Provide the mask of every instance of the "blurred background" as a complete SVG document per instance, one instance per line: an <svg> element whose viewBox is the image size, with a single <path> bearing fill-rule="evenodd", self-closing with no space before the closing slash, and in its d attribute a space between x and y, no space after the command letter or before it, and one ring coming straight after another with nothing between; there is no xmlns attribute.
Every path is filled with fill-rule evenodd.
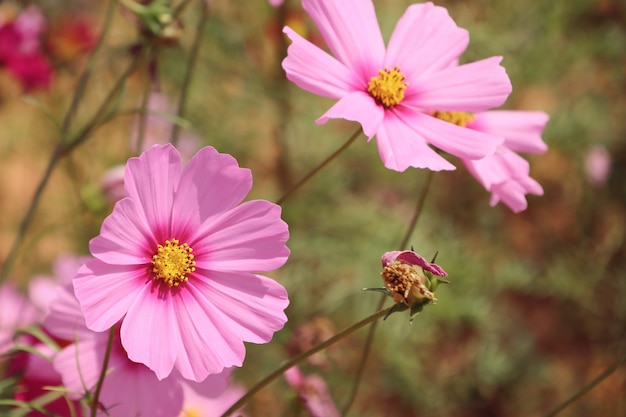
<svg viewBox="0 0 626 417"><path fill-rule="evenodd" d="M619 360L626 351L626 248L625 243L626 169L626 3L622 0L469 0L437 2L472 36L463 63L500 54L514 87L505 109L546 111L551 117L543 136L550 151L530 157L531 175L544 187L544 196L528 196L528 210L515 215L504 205L489 207L489 195L457 161L458 171L434 173L421 215L408 244L428 259L438 252L437 262L448 272L451 284L437 289L438 304L426 307L410 326L407 315L397 314L380 323L351 414L361 416L543 416ZM359 125L337 119L318 127L314 122L334 101L308 94L287 81L279 65L286 51L281 28L285 23L321 46L321 37L297 0L274 9L264 0L237 2L212 0L202 36L183 119L152 115L139 122L136 109L145 105L165 114L176 113L199 18L199 1L175 2L184 8L129 77L120 95L85 142L62 160L51 178L8 279L23 287L37 274L49 274L56 258L67 253L83 255L112 206L105 191L113 187L102 176L138 152L138 136L151 143L168 140L172 119L182 126L181 146L214 146L252 170L255 185L250 197L274 201L349 138ZM289 322L269 345L249 345L245 364L234 377L248 388L290 357L374 312L380 295L360 289L382 286L380 256L399 247L429 175L425 170L390 171L383 168L374 143L361 138L283 203L283 217L290 226L290 261L273 275L290 293ZM57 142L68 138L59 134L79 78L101 33L108 2L0 1L0 258L4 260ZM146 51L146 25L120 6L92 67L90 79L67 135L84 128L135 55ZM348 399L368 331L361 330L301 367L304 373L323 376L339 409ZM626 416L626 366L621 366L597 387L563 411L562 416ZM2 29L34 6L45 20L37 34L41 54L27 63L10 58ZM297 404L296 393L281 379L259 393L246 408L249 415L308 415ZM388 39L399 17L412 2L397 0L374 1L383 35Z"/></svg>

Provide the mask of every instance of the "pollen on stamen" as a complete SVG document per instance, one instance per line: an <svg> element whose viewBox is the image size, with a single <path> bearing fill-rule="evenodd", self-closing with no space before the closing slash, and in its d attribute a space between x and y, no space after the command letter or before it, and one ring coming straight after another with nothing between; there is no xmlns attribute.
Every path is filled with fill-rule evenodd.
<svg viewBox="0 0 626 417"><path fill-rule="evenodd" d="M437 118L444 121L454 124L461 127L466 127L468 123L473 121L474 117L473 113L465 112L443 111L433 111L432 113L433 117Z"/></svg>
<svg viewBox="0 0 626 417"><path fill-rule="evenodd" d="M399 67L397 66L392 69L387 68L378 70L378 75L371 78L368 84L368 93L375 99L377 103L387 108L393 107L401 103L404 98L406 89L409 84L406 80L406 75L401 72Z"/></svg>
<svg viewBox="0 0 626 417"><path fill-rule="evenodd" d="M416 271L415 266L409 265L396 260L387 264L384 268L381 274L386 288L392 293L395 302L401 302L410 307L416 301L427 299L437 302L435 296L421 281L419 273Z"/></svg>
<svg viewBox="0 0 626 417"><path fill-rule="evenodd" d="M187 243L180 244L179 239L166 240L164 245L159 244L157 248L157 252L153 255L152 260L153 267L152 271L155 275L155 279L161 279L171 287L176 287L183 283L188 281L188 275L196 270L195 265L193 250Z"/></svg>

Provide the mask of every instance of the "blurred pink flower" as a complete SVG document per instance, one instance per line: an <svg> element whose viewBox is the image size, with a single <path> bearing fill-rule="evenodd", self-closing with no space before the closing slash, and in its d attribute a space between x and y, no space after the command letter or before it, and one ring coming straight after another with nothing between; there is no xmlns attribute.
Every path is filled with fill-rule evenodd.
<svg viewBox="0 0 626 417"><path fill-rule="evenodd" d="M240 204L252 187L251 171L239 167L235 159L210 147L202 148L181 171L181 155L172 145L156 145L139 157L128 160L125 178L126 197L117 203L111 215L104 220L100 235L90 241L90 250L95 259L82 266L74 282L74 288L85 315L87 326L93 331L105 331L121 319L121 341L131 360L145 364L161 379L167 377L175 367L186 379L202 381L210 374L220 373L225 368L241 365L245 356L244 342L265 343L271 340L274 332L282 328L287 319L283 311L289 303L285 289L275 281L256 273L276 269L284 264L290 254L285 244L289 235L287 225L280 219L281 207L259 199Z"/></svg>
<svg viewBox="0 0 626 417"><path fill-rule="evenodd" d="M213 393L205 388L206 384L203 382L194 384L183 384L184 402L182 410L178 417L209 417L220 416L245 394L246 390L242 387L238 385L229 385L225 391L218 394ZM236 412L231 416L235 417L246 416L240 412Z"/></svg>
<svg viewBox="0 0 626 417"><path fill-rule="evenodd" d="M379 153L385 167L402 172L410 166L435 170L454 170L454 166L430 148L429 144L458 157L466 159L479 159L494 153L502 138L482 132L466 129L445 123L422 111L428 109L477 112L500 106L511 92L511 85L504 68L499 65L502 57L494 57L464 65L455 64L468 45L469 36L466 30L457 27L444 8L428 3L411 5L398 22L386 49L380 31L371 0L303 0L303 6L317 25L334 57L312 44L288 27L283 30L292 41L283 64L288 79L309 92L340 100L316 121L319 125L333 118L341 118L359 122L368 138L376 136Z"/></svg>
<svg viewBox="0 0 626 417"><path fill-rule="evenodd" d="M284 375L289 385L297 391L300 400L309 413L311 417L339 417L340 414L331 396L326 383L323 378L317 375L304 376L298 367L293 367L285 371Z"/></svg>
<svg viewBox="0 0 626 417"><path fill-rule="evenodd" d="M284 0L268 0L270 5L273 7L277 7L281 6L284 2Z"/></svg>
<svg viewBox="0 0 626 417"><path fill-rule="evenodd" d="M603 146L592 146L587 152L584 163L586 176L590 184L594 186L600 186L605 184L608 179L611 169L611 156L607 149Z"/></svg>
<svg viewBox="0 0 626 417"><path fill-rule="evenodd" d="M27 300L27 298L17 291L11 283L5 283L0 286L0 355L6 354L14 345L14 336L18 330L23 329L39 321L40 315L36 308Z"/></svg>
<svg viewBox="0 0 626 417"><path fill-rule="evenodd" d="M146 366L130 361L120 342L118 329L114 338L108 366L109 370L104 381L99 400L103 407L97 415L110 417L143 416L168 417L174 416L182 409L183 401L182 383L187 382L176 373L167 378L161 380ZM85 387L92 392L97 384L108 342L108 332L100 333L91 331L86 327L80 306L70 287L66 287L52 304L51 313L44 323L46 329L59 339L72 342L57 354L54 360L54 367L61 375L64 386L71 392L75 393L72 398L78 399L85 395ZM221 374L212 375L203 382L203 388L216 397L226 389L230 369Z"/></svg>
<svg viewBox="0 0 626 417"><path fill-rule="evenodd" d="M125 165L116 165L106 171L100 180L100 189L105 199L110 203L115 203L125 196L124 181Z"/></svg>
<svg viewBox="0 0 626 417"><path fill-rule="evenodd" d="M23 88L28 91L34 89L48 86L52 76L52 69L48 60L41 50L41 34L45 28L45 19L39 10L34 5L26 9L13 21L0 25L0 64L6 67L11 74L21 82Z"/></svg>
<svg viewBox="0 0 626 417"><path fill-rule="evenodd" d="M529 111L490 111L471 115L466 125L467 128L497 135L505 138L504 144L499 147L496 154L488 156L480 160L462 160L471 174L492 194L490 204L494 206L501 201L509 207L514 212L521 212L527 208L526 194L543 195L543 190L540 184L529 176L530 168L529 163L516 152L520 152L536 154L545 152L548 148L541 136L549 117L546 113Z"/></svg>

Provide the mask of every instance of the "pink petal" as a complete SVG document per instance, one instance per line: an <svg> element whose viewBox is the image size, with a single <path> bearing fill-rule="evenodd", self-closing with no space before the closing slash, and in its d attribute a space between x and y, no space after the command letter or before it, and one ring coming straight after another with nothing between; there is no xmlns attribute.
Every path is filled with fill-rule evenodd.
<svg viewBox="0 0 626 417"><path fill-rule="evenodd" d="M165 145L155 145L147 151L143 152L139 158L132 158L128 160L124 182L127 196L131 198L136 205L143 210L149 229L156 233L161 232L156 237L157 241L163 241L169 238L169 220L175 191L178 185L181 171L181 158L179 153L171 144Z"/></svg>
<svg viewBox="0 0 626 417"><path fill-rule="evenodd" d="M519 184L514 182L502 183L497 184L492 187L492 195L490 201L490 206L495 206L498 202L502 200L504 204L508 206L513 212L517 213L526 210L527 204L523 187Z"/></svg>
<svg viewBox="0 0 626 417"><path fill-rule="evenodd" d="M440 71L418 75L409 83L403 105L412 106L423 109L450 111L459 111L476 112L500 106L506 100L512 89L510 81L504 68L499 65L502 57L494 57L463 65L450 67Z"/></svg>
<svg viewBox="0 0 626 417"><path fill-rule="evenodd" d="M474 119L467 127L471 129L475 129L505 138L505 146L510 149L517 152L534 153L542 153L547 150L547 146L541 136L549 117L546 113L535 111L488 111L474 114Z"/></svg>
<svg viewBox="0 0 626 417"><path fill-rule="evenodd" d="M213 147L205 147L194 156L184 168L174 199L172 213L172 234L178 236L187 235L197 228L200 223L211 216L234 207L244 199L252 187L252 178L250 170L239 167L238 163L231 155L218 153Z"/></svg>
<svg viewBox="0 0 626 417"><path fill-rule="evenodd" d="M436 264L428 262L427 260L420 255L412 251L404 251L397 256L397 260L410 265L416 265L429 272L435 275L440 276L447 276L447 274L441 267Z"/></svg>
<svg viewBox="0 0 626 417"><path fill-rule="evenodd" d="M503 143L504 139L487 133L477 131L472 129L464 128L422 113L407 111L398 112L402 121L406 123L412 129L429 143L446 152L464 159L479 159L494 153L499 145Z"/></svg>
<svg viewBox="0 0 626 417"><path fill-rule="evenodd" d="M70 283L65 286L60 288L55 293L55 298L50 307L50 313L46 318L44 322L45 329L58 339L72 342L77 338L82 339L95 333L87 329L84 316L79 303L73 292L73 288Z"/></svg>
<svg viewBox="0 0 626 417"><path fill-rule="evenodd" d="M94 331L101 332L107 330L121 319L144 287L151 287L148 282L149 276L147 267L119 265L110 265L95 259L81 267L73 282L75 294L79 301L84 314L87 327Z"/></svg>
<svg viewBox="0 0 626 417"><path fill-rule="evenodd" d="M281 207L263 200L254 200L245 203L219 216L208 220L200 226L195 236L191 238L189 244L193 248L197 267L214 270L225 271L235 271L258 272L273 270L282 266L286 261L290 251L285 245L289 235L287 224L280 219Z"/></svg>
<svg viewBox="0 0 626 417"><path fill-rule="evenodd" d="M318 124L325 124L329 119L336 118L342 118L347 120L356 121L362 125L363 131L368 138L372 138L376 133L384 119L385 115L385 111L383 107L376 104L374 100L369 94L362 91L355 91L344 96L322 116L315 122Z"/></svg>
<svg viewBox="0 0 626 417"><path fill-rule="evenodd" d="M100 234L90 241L90 251L94 257L111 264L126 265L138 265L150 263L156 246L160 242L150 228L146 215L136 202L127 197L117 202L112 213L104 221L101 228Z"/></svg>
<svg viewBox="0 0 626 417"><path fill-rule="evenodd" d="M385 67L392 68L398 65L411 83L414 76L444 69L456 63L458 58L465 50L469 42L469 35L467 31L458 27L450 17L446 9L442 7L435 6L431 3L411 5L398 22L389 42L385 59Z"/></svg>
<svg viewBox="0 0 626 417"><path fill-rule="evenodd" d="M339 1L331 0L303 0L303 7L312 18L334 56L360 78L366 82L382 67L385 52L385 48L372 1L368 0Z"/></svg>
<svg viewBox="0 0 626 417"><path fill-rule="evenodd" d="M425 138L418 133L399 118L396 112L387 111L384 121L377 133L377 143L380 156L386 168L402 172L410 166L418 168L426 168L434 171L447 170L454 170L455 167L439 155L427 145Z"/></svg>
<svg viewBox="0 0 626 417"><path fill-rule="evenodd" d="M79 343L73 343L61 350L54 358L54 368L61 376L64 385L70 393L72 398L77 399L81 397L85 390L94 388L98 380L103 361L102 351L99 347L102 343L95 333L93 337L87 337L79 339Z"/></svg>
<svg viewBox="0 0 626 417"><path fill-rule="evenodd" d="M133 294L134 301L128 310L121 327L121 342L128 354L128 358L133 361L144 364L154 372L159 380L169 376L173 368L179 352L185 348L181 339L181 331L178 325L178 316L182 313L177 310L172 297L179 297L179 291L173 295L175 290L171 290L165 284L144 285L139 294Z"/></svg>
<svg viewBox="0 0 626 417"><path fill-rule="evenodd" d="M322 96L332 98L339 98L353 90L363 90L367 88L366 82L360 79L343 64L287 27L283 31L293 41L289 47L287 56L283 61L282 66L286 73L288 79L304 90Z"/></svg>
<svg viewBox="0 0 626 417"><path fill-rule="evenodd" d="M267 343L272 339L273 333L281 329L287 320L284 311L289 302L285 288L272 279L259 275L240 273L218 273L206 271L206 280L198 280L196 284L199 290L206 296L206 300L220 312L220 323L237 337L247 342L260 343Z"/></svg>

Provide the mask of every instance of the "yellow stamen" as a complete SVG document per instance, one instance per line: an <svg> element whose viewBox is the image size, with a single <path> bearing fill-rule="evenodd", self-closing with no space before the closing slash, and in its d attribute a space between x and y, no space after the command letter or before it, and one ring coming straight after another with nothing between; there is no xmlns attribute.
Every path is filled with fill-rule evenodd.
<svg viewBox="0 0 626 417"><path fill-rule="evenodd" d="M439 119L456 125L462 127L466 127L467 124L473 121L474 117L473 113L465 112L459 112L439 111L435 111L431 114L435 117Z"/></svg>
<svg viewBox="0 0 626 417"><path fill-rule="evenodd" d="M410 307L415 303L427 299L436 302L434 294L422 282L427 280L420 268L416 266L405 264L397 260L387 264L384 268L381 274L386 288L392 293L395 302L401 302Z"/></svg>
<svg viewBox="0 0 626 417"><path fill-rule="evenodd" d="M368 84L368 92L376 101L378 103L386 108L390 108L399 104L404 98L404 93L409 83L405 81L406 75L401 72L399 67L397 66L393 69L386 68L378 70L378 75L371 78Z"/></svg>
<svg viewBox="0 0 626 417"><path fill-rule="evenodd" d="M182 244L176 239L166 240L165 245L158 244L157 253L152 256L153 271L156 279L161 279L167 283L170 287L174 286L178 286L182 283L188 281L188 274L196 270L195 266L194 255L190 253L194 250L186 243Z"/></svg>

